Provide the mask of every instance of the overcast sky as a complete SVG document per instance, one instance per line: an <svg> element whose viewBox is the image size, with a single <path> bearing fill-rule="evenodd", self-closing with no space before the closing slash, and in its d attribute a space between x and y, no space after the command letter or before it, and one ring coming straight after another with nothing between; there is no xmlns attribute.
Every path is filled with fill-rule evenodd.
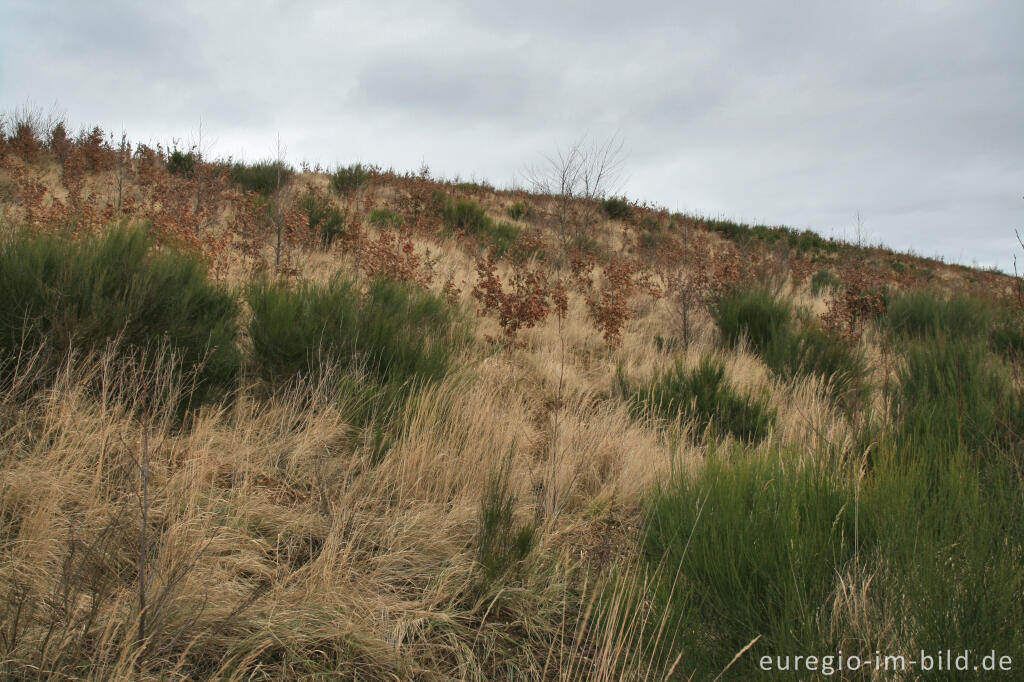
<svg viewBox="0 0 1024 682"><path fill-rule="evenodd" d="M271 155L278 134L293 164L305 160L330 165L363 161L404 171L428 164L434 174L509 186L540 160L586 135L601 141L617 133L625 143L621 193L674 210L811 229L830 235L853 237L858 210L868 239L950 261L1011 269L1015 230L1024 226L1024 2L975 0L918 2L612 2L604 0L573 2L331 2L324 0L217 2L87 2L0 0L0 112L30 103L63 111L71 123L127 131L132 140L152 143L191 136L201 124L214 154L255 160Z"/></svg>

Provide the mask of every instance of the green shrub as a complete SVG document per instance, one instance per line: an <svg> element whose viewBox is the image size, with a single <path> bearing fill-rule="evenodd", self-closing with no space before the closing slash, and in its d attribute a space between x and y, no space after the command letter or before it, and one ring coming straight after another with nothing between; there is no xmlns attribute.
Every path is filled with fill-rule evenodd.
<svg viewBox="0 0 1024 682"><path fill-rule="evenodd" d="M328 198L314 191L307 191L299 201L300 208L307 214L309 230L314 234L318 234L322 247L330 247L334 241L345 232L345 213L334 206Z"/></svg>
<svg viewBox="0 0 1024 682"><path fill-rule="evenodd" d="M167 169L169 173L187 178L192 178L194 173L197 159L195 152L184 152L174 149L168 157L167 162Z"/></svg>
<svg viewBox="0 0 1024 682"><path fill-rule="evenodd" d="M367 182L370 176L369 169L358 163L347 166L338 168L331 176L331 185L335 192L342 196L349 195Z"/></svg>
<svg viewBox="0 0 1024 682"><path fill-rule="evenodd" d="M760 634L761 639L732 669L736 680L758 676L756 662L761 655L806 650L835 651L820 614L831 612L837 576L843 576L858 550L854 538L867 545L864 533L857 534L854 490L830 472L802 457L785 457L776 453L754 454L737 447L728 460L715 453L695 476L682 471L654 492L646 506L643 548L648 565L660 569L662 587L649 595L678 630L676 646L694 679L710 679L723 670L736 654Z"/></svg>
<svg viewBox="0 0 1024 682"><path fill-rule="evenodd" d="M631 214L631 207L628 201L625 197L609 197L603 201L602 206L607 216L612 219L621 220L627 220Z"/></svg>
<svg viewBox="0 0 1024 682"><path fill-rule="evenodd" d="M792 310L789 305L776 299L770 292L762 289L735 289L726 293L716 301L712 313L724 340L731 346L736 346L742 338L746 338L752 350L757 353L762 353L771 345L786 342L792 337Z"/></svg>
<svg viewBox="0 0 1024 682"><path fill-rule="evenodd" d="M478 235L487 231L491 226L491 221L483 207L475 201L468 199L461 199L454 202L446 200L442 208L442 217L446 226L450 231Z"/></svg>
<svg viewBox="0 0 1024 682"><path fill-rule="evenodd" d="M778 300L768 291L761 289L738 289L727 293L716 302L713 314L723 337L729 345L735 346L741 338L746 338L751 348L777 376L788 378L815 374L827 380L832 396L847 399L849 408L853 406L849 399L865 396L866 365L862 352L847 342L827 332L811 319L802 320L799 327L794 326L792 308L786 303Z"/></svg>
<svg viewBox="0 0 1024 682"><path fill-rule="evenodd" d="M125 357L143 357L150 367L162 350L172 352L183 371L193 376L197 385L189 398L195 405L220 398L233 389L240 366L240 355L236 345L238 308L235 297L209 280L202 264L194 258L171 251L156 251L145 229L128 230L119 228L110 230L105 236L74 242L50 236L17 235L0 249L0 354L8 358L40 350L45 382L72 351L78 354L100 353L116 341L116 352Z"/></svg>
<svg viewBox="0 0 1024 682"><path fill-rule="evenodd" d="M669 420L681 419L694 422L696 429L695 435L699 437L710 427L713 436L729 434L744 442L757 442L766 438L774 423L775 411L770 409L766 399L738 395L726 380L724 366L706 357L700 366L688 372L678 363L669 371L653 379L646 387L635 389L629 387L620 373L619 377L620 385L630 402L634 417L650 414Z"/></svg>
<svg viewBox="0 0 1024 682"><path fill-rule="evenodd" d="M901 295L889 301L884 321L887 327L900 338L930 339L942 335L953 337L977 337L987 335L994 320L994 309L989 303L964 295L955 295L947 299L932 291L919 291Z"/></svg>
<svg viewBox="0 0 1024 682"><path fill-rule="evenodd" d="M1005 452L1020 456L1024 431L1024 408L1009 382L991 361L984 342L968 337L954 338L939 337L909 344L904 355L905 362L899 373L899 392L896 405L899 422L898 435L902 449L944 459L952 453L972 452L979 457Z"/></svg>
<svg viewBox="0 0 1024 682"><path fill-rule="evenodd" d="M448 232L461 232L475 237L482 247L493 249L499 257L513 249L520 236L520 227L506 222L495 223L486 213L485 209L474 200L464 199L453 202L444 196L437 198L440 213Z"/></svg>
<svg viewBox="0 0 1024 682"><path fill-rule="evenodd" d="M822 269L818 271L811 279L810 288L813 295L820 296L825 290L836 290L841 287L842 283L839 277L831 271Z"/></svg>
<svg viewBox="0 0 1024 682"><path fill-rule="evenodd" d="M532 524L518 525L515 520L515 509L518 502L517 496L510 490L508 464L491 474L482 500L479 521L477 561L483 570L485 584L490 583L504 576L529 554L533 546L535 529Z"/></svg>
<svg viewBox="0 0 1024 682"><path fill-rule="evenodd" d="M232 181L239 185L246 191L250 191L265 196L272 194L280 187L284 187L294 173L293 169L283 162L267 160L252 164L236 163L231 166L231 175Z"/></svg>
<svg viewBox="0 0 1024 682"><path fill-rule="evenodd" d="M506 208L506 213L511 219L516 220L528 219L531 218L534 212L531 206L523 202L517 202Z"/></svg>
<svg viewBox="0 0 1024 682"><path fill-rule="evenodd" d="M403 223L403 217L387 209L377 209L372 211L368 218L369 223L381 229L394 228L399 228Z"/></svg>
<svg viewBox="0 0 1024 682"><path fill-rule="evenodd" d="M983 650L1014 651L1024 650L1024 631L1012 624L1024 622L1024 492L1019 469L998 455L985 469L978 469L975 457L954 455L936 459L927 441L918 441L911 451L904 447L879 455L874 476L862 496L862 527L870 525L879 539L877 565L885 568L876 572L875 599L885 606L880 620L897 624L896 639L913 643L914 648L933 652L948 642L985 642ZM976 679L973 673L959 679Z"/></svg>
<svg viewBox="0 0 1024 682"><path fill-rule="evenodd" d="M249 328L255 362L262 373L270 380L291 376L316 374L329 364L368 373L386 384L438 380L448 371L453 354L465 339L465 333L455 311L437 296L390 281L377 280L363 296L350 281L337 278L326 284L303 283L293 288L282 282L259 281L250 286L248 296L252 317Z"/></svg>

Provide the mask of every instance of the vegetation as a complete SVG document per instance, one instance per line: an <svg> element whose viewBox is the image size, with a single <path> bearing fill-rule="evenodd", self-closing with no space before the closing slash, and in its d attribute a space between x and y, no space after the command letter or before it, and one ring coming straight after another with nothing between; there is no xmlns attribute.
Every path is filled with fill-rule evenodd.
<svg viewBox="0 0 1024 682"><path fill-rule="evenodd" d="M828 270L819 270L812 278L810 287L813 294L819 297L823 292L836 290L841 287L842 283L838 275Z"/></svg>
<svg viewBox="0 0 1024 682"><path fill-rule="evenodd" d="M264 160L252 164L236 163L231 166L231 177L233 182L241 186L244 191L256 193L265 196L273 194L278 188L286 185L294 173L293 169L283 161L269 160Z"/></svg>
<svg viewBox="0 0 1024 682"><path fill-rule="evenodd" d="M198 260L172 251L156 251L145 228L115 228L101 238L75 242L56 236L36 236L21 232L4 244L0 253L0 353L6 370L17 370L12 364L31 359L40 386L51 384L60 368L74 356L98 355L110 349L120 362L137 361L152 369L163 354L171 353L180 371L194 378L194 391L182 398L199 404L222 398L233 389L240 366L240 355L236 343L238 310L233 295L210 281Z"/></svg>
<svg viewBox="0 0 1024 682"><path fill-rule="evenodd" d="M609 218L617 220L627 220L631 214L631 208L628 200L624 197L611 197L604 200L602 205L605 213Z"/></svg>
<svg viewBox="0 0 1024 682"><path fill-rule="evenodd" d="M320 242L325 248L331 246L337 238L344 234L346 219L345 213L336 207L329 198L320 193L308 190L299 201L300 208L306 212L308 220L308 227L311 233L319 235Z"/></svg>
<svg viewBox="0 0 1024 682"><path fill-rule="evenodd" d="M729 434L744 442L755 443L767 437L774 422L775 412L769 409L766 399L738 395L725 379L725 367L720 363L705 357L700 366L689 372L678 363L668 372L655 378L646 386L640 389L630 388L620 372L619 381L623 391L628 397L635 417L650 414L669 420L681 419L685 422L692 421L698 441L708 427L712 436Z"/></svg>
<svg viewBox="0 0 1024 682"><path fill-rule="evenodd" d="M385 209L377 209L372 211L368 218L368 222L381 229L394 228L401 227L404 222L402 216L392 211Z"/></svg>
<svg viewBox="0 0 1024 682"><path fill-rule="evenodd" d="M849 677L852 671L763 671L761 657L836 652L864 657L964 647L1024 658L1024 397L1024 286L1019 278L838 243L793 230L704 221L625 201L626 218L605 215L593 185L531 197L481 184L457 189L428 175L372 171L372 182L334 188L331 174L293 180L277 198L277 168L238 165L255 179L243 194L228 172L210 172L199 187L173 152L139 145L129 157L97 127L75 137L31 114L0 120L0 679L757 679ZM577 144L560 169L604 176ZM507 213L512 200L539 212L529 229ZM117 214L146 224L144 231L111 226ZM873 673L878 678L915 677L907 669Z"/></svg>
<svg viewBox="0 0 1024 682"><path fill-rule="evenodd" d="M331 177L331 186L336 193L341 196L346 196L351 194L364 185L369 179L369 170L361 164L357 163L344 167L339 167Z"/></svg>
<svg viewBox="0 0 1024 682"><path fill-rule="evenodd" d="M718 299L713 313L723 338L729 346L736 346L742 338L779 377L788 378L811 375L819 376L828 383L833 395L849 397L849 392L861 393L866 372L862 353L828 332L813 320L802 319L798 328L794 322L795 315L790 305L781 301L764 289L733 289Z"/></svg>

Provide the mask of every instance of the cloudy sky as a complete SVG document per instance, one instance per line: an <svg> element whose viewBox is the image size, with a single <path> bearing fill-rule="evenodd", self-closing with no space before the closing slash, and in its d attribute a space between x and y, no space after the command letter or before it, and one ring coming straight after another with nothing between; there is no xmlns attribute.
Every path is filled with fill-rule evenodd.
<svg viewBox="0 0 1024 682"><path fill-rule="evenodd" d="M0 112L30 103L46 109L56 106L74 125L97 124L150 143L193 136L201 123L214 155L259 159L271 155L278 134L290 160L333 164L360 161L413 171L426 162L435 175L512 185L541 160L587 135L594 141L620 136L625 156L617 191L673 210L810 229L852 239L858 211L868 240L956 262L1011 269L1015 229L1024 229L1024 2L978 0L914 2L611 2L607 0L487 2L331 2L326 0L170 2L0 0Z"/></svg>

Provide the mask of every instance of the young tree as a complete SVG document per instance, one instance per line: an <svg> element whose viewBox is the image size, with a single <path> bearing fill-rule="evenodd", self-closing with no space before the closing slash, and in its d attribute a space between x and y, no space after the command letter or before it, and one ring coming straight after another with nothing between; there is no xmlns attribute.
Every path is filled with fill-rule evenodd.
<svg viewBox="0 0 1024 682"><path fill-rule="evenodd" d="M551 195L555 202L554 223L565 250L570 239L578 240L588 233L595 220L595 204L613 192L612 186L618 181L624 159L623 150L624 142L616 135L602 142L582 137L566 150L559 150L555 156L546 156L540 168L531 170L528 175L530 182L538 193Z"/></svg>

